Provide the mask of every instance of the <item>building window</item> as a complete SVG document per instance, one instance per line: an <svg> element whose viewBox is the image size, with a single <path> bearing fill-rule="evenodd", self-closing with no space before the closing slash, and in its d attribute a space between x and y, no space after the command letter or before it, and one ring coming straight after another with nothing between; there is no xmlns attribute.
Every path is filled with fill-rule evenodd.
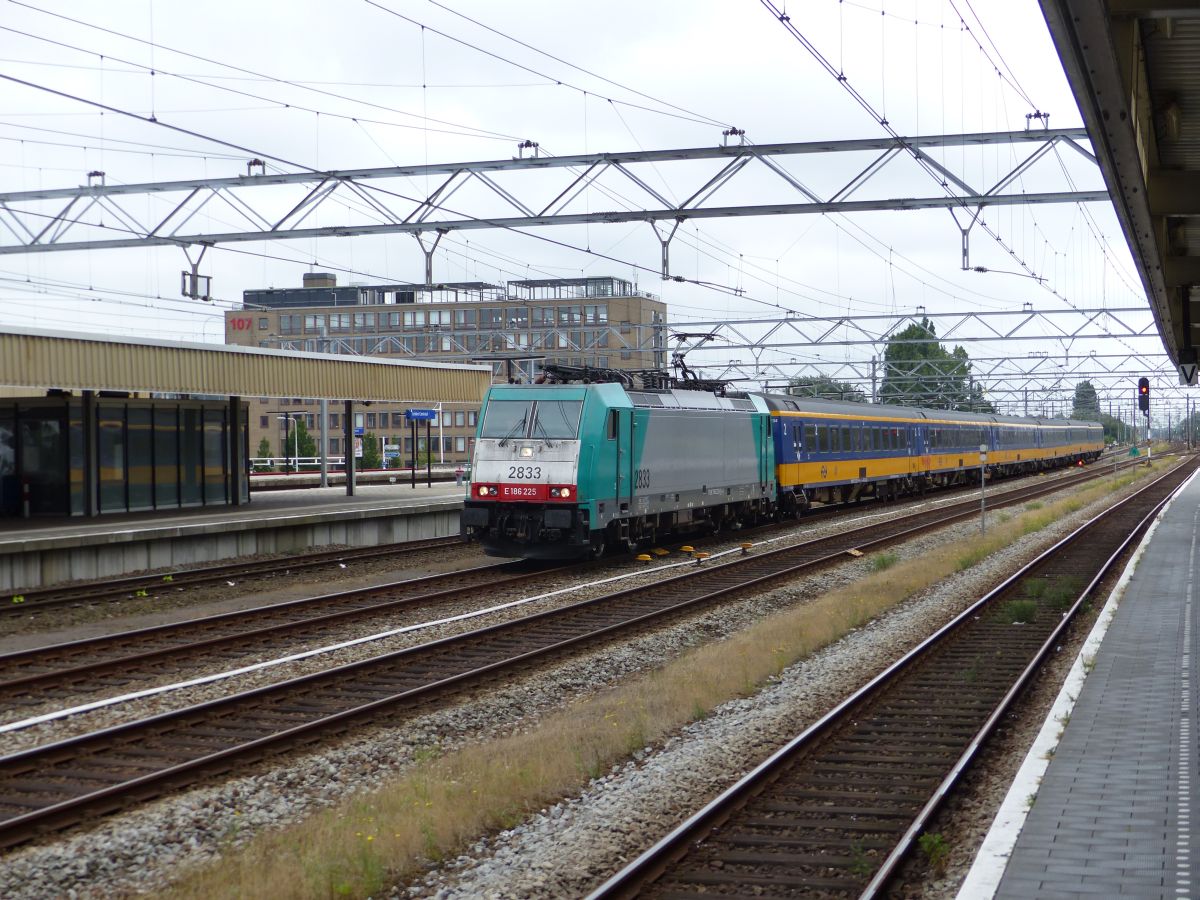
<svg viewBox="0 0 1200 900"><path fill-rule="evenodd" d="M257 326L259 330L264 330L268 329L269 325L269 321L266 317L258 319L258 326Z"/></svg>
<svg viewBox="0 0 1200 900"><path fill-rule="evenodd" d="M405 414L402 412L394 412L391 413L391 423L393 428L400 427L404 427L406 423L405 420Z"/></svg>
<svg viewBox="0 0 1200 900"><path fill-rule="evenodd" d="M338 428L340 421L340 415L336 413L329 413L329 424L331 428Z"/></svg>
<svg viewBox="0 0 1200 900"><path fill-rule="evenodd" d="M602 324L607 322L607 304L600 304L598 305L585 305L583 308L583 322L589 324Z"/></svg>
<svg viewBox="0 0 1200 900"><path fill-rule="evenodd" d="M325 315L306 315L304 318L306 331L315 332L320 332L326 326Z"/></svg>
<svg viewBox="0 0 1200 900"><path fill-rule="evenodd" d="M467 425L470 427L475 427L477 424L477 411L468 411L467 416Z"/></svg>
<svg viewBox="0 0 1200 900"><path fill-rule="evenodd" d="M338 454L340 451L340 439L335 437L328 438L329 454Z"/></svg>
<svg viewBox="0 0 1200 900"><path fill-rule="evenodd" d="M426 319L426 315L425 311L412 310L403 312L403 324L406 329L420 328L424 327Z"/></svg>
<svg viewBox="0 0 1200 900"><path fill-rule="evenodd" d="M376 322L376 313L355 313L353 316L353 322L354 330L358 331L367 330L374 330Z"/></svg>
<svg viewBox="0 0 1200 900"><path fill-rule="evenodd" d="M260 428L265 429L268 427L268 416L260 416Z"/></svg>
<svg viewBox="0 0 1200 900"><path fill-rule="evenodd" d="M558 322L560 325L569 324L578 324L581 319L581 306L562 306L558 308Z"/></svg>
<svg viewBox="0 0 1200 900"><path fill-rule="evenodd" d="M506 327L511 328L524 328L529 326L529 310L525 307L507 308Z"/></svg>
<svg viewBox="0 0 1200 900"><path fill-rule="evenodd" d="M475 328L477 320L476 310L472 309L457 309L453 311L454 315L454 325L457 327L468 327Z"/></svg>
<svg viewBox="0 0 1200 900"><path fill-rule="evenodd" d="M456 411L454 414L454 425L457 427L464 427L466 423L466 413L463 411Z"/></svg>
<svg viewBox="0 0 1200 900"><path fill-rule="evenodd" d="M366 428L376 428L376 418L377 418L375 413L366 413Z"/></svg>
<svg viewBox="0 0 1200 900"><path fill-rule="evenodd" d="M501 327L503 319L503 310L499 308L483 308L479 310L479 319L481 328L497 328Z"/></svg>
<svg viewBox="0 0 1200 900"><path fill-rule="evenodd" d="M452 324L451 310L430 310L428 313L428 325L432 327L449 326Z"/></svg>
<svg viewBox="0 0 1200 900"><path fill-rule="evenodd" d="M454 448L455 452L462 453L466 450L466 437L456 437L454 440Z"/></svg>
<svg viewBox="0 0 1200 900"><path fill-rule="evenodd" d="M297 333L301 331L302 327L303 317L298 315L280 315L279 320L281 333Z"/></svg>

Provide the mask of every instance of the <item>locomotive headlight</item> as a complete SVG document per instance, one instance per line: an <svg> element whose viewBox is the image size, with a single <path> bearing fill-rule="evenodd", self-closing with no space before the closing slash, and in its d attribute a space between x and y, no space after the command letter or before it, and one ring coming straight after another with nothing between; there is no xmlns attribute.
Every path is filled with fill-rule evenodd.
<svg viewBox="0 0 1200 900"><path fill-rule="evenodd" d="M488 487L485 485L479 485L478 492L479 496L488 496Z"/></svg>
<svg viewBox="0 0 1200 900"><path fill-rule="evenodd" d="M519 449L519 454L520 458L533 458L533 446L521 446Z"/></svg>

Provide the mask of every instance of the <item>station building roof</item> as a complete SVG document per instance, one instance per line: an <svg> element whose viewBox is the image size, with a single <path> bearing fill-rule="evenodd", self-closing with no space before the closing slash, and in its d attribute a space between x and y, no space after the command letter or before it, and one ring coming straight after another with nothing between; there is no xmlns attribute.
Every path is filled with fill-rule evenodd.
<svg viewBox="0 0 1200 900"><path fill-rule="evenodd" d="M223 396L297 397L333 400L447 402L479 402L491 381L491 367L314 353L189 342L179 342L6 327L0 334L0 385L15 389L48 389L170 393Z"/></svg>

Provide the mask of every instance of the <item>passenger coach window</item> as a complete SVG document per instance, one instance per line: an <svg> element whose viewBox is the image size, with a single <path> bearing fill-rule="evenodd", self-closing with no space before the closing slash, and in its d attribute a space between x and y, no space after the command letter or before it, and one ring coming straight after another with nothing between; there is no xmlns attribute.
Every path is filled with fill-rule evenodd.
<svg viewBox="0 0 1200 900"><path fill-rule="evenodd" d="M804 445L808 448L810 452L816 452L818 448L816 440L816 428L812 425L805 425L804 428L805 435L804 440Z"/></svg>

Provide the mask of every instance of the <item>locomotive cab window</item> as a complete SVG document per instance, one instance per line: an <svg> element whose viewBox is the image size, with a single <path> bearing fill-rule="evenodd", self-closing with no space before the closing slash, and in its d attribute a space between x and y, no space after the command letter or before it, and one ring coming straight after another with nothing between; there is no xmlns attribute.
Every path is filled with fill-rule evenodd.
<svg viewBox="0 0 1200 900"><path fill-rule="evenodd" d="M532 401L491 400L485 410L480 437L500 439L525 436L532 408Z"/></svg>
<svg viewBox="0 0 1200 900"><path fill-rule="evenodd" d="M615 440L618 432L618 409L610 409L607 419L607 438L610 440Z"/></svg>
<svg viewBox="0 0 1200 900"><path fill-rule="evenodd" d="M485 410L481 433L482 438L507 439L529 436L547 440L577 438L582 401L543 400L539 401L491 400Z"/></svg>
<svg viewBox="0 0 1200 900"><path fill-rule="evenodd" d="M582 401L555 400L551 401L541 400L535 402L533 419L530 433L533 438L554 439L573 439L577 437Z"/></svg>

